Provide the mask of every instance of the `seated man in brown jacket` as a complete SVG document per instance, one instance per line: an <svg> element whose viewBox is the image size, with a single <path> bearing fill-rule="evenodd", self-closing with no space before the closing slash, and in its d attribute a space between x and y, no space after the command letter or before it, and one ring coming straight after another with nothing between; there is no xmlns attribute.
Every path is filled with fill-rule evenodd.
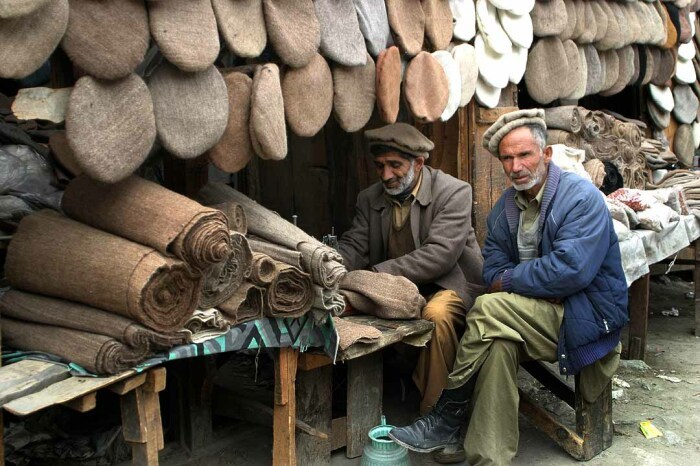
<svg viewBox="0 0 700 466"><path fill-rule="evenodd" d="M420 411L425 414L437 401L447 381L465 325L465 316L482 290L482 258L471 223L471 185L424 164L435 145L417 129L405 123L398 123L365 132L377 173L381 180L359 194L352 226L340 239L338 248L349 270L367 269L406 277L418 286L427 301L422 317L436 324L431 341L421 352L413 378L422 396Z"/></svg>

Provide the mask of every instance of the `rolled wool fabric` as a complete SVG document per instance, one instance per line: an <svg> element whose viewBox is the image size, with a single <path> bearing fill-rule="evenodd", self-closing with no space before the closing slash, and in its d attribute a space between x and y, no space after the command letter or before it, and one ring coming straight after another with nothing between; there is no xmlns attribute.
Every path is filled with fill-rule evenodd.
<svg viewBox="0 0 700 466"><path fill-rule="evenodd" d="M275 267L277 272L277 276L272 282L267 289L264 297L265 303L264 310L264 314L269 317L278 318L295 318L303 315L310 310L315 296L312 281L310 275L290 265L280 262L275 261Z"/></svg>
<svg viewBox="0 0 700 466"><path fill-rule="evenodd" d="M230 201L211 205L210 207L219 210L224 213L228 221L229 228L232 232L236 232L246 236L247 232L247 217L245 212L241 205L235 202Z"/></svg>
<svg viewBox="0 0 700 466"><path fill-rule="evenodd" d="M23 218L8 248L5 271L10 284L17 289L78 302L119 314L160 332L168 332L180 329L193 313L199 298L201 278L193 274L185 263L165 257L154 249L77 222L52 211L44 210Z"/></svg>
<svg viewBox="0 0 700 466"><path fill-rule="evenodd" d="M311 137L318 133L328 120L333 107L333 80L330 68L326 61L320 54L316 54L307 65L301 68L288 68L281 79L281 86L286 120L291 130L296 134L303 137Z"/></svg>
<svg viewBox="0 0 700 466"><path fill-rule="evenodd" d="M217 307L224 317L229 321L231 325L236 325L250 321L263 318L264 295L265 289L255 285L252 282L246 281L239 287L231 298Z"/></svg>
<svg viewBox="0 0 700 466"><path fill-rule="evenodd" d="M234 232L231 235L231 252L225 260L214 265L205 271L202 290L198 307L203 310L213 308L226 301L234 294L237 289L250 274L252 269L253 254L244 235Z"/></svg>
<svg viewBox="0 0 700 466"><path fill-rule="evenodd" d="M320 30L320 25L317 18L312 0L263 0L265 19L269 40L277 54L284 63L293 67L300 67L305 66L319 49L321 39Z"/></svg>
<svg viewBox="0 0 700 466"><path fill-rule="evenodd" d="M252 255L252 266L250 276L250 281L258 286L265 287L269 286L277 277L278 273L276 266L276 261L264 253L254 252Z"/></svg>
<svg viewBox="0 0 700 466"><path fill-rule="evenodd" d="M283 99L278 66L269 62L268 64L256 67L251 95L250 127L251 143L256 154L261 158L271 160L281 160L285 158L288 151Z"/></svg>
<svg viewBox="0 0 700 466"><path fill-rule="evenodd" d="M62 208L69 217L94 227L154 248L162 253L180 258L195 270L202 270L222 261L231 253L229 230L226 216L219 210L205 207L190 199L169 190L155 183L133 176L113 185L98 183L85 176L80 176L71 181L63 195Z"/></svg>
<svg viewBox="0 0 700 466"><path fill-rule="evenodd" d="M425 16L421 5L420 0L393 0L386 2L387 12L390 27L396 43L404 54L412 57L416 55L421 51L423 44L425 25Z"/></svg>
<svg viewBox="0 0 700 466"><path fill-rule="evenodd" d="M227 126L220 140L208 152L209 160L219 169L228 173L236 173L246 166L254 154L250 137L250 107L252 88L252 79L243 73L231 72L225 76L224 80L227 90L229 109Z"/></svg>
<svg viewBox="0 0 700 466"><path fill-rule="evenodd" d="M54 0L27 14L14 17L0 18L0 78L18 79L26 77L38 69L50 56L60 42L68 26L69 12L68 0Z"/></svg>
<svg viewBox="0 0 700 466"><path fill-rule="evenodd" d="M146 159L156 138L156 125L153 104L147 86L137 74L131 74L125 78L114 81L102 81L87 75L79 79L71 93L66 118L66 136L70 147L80 168L92 178L107 183L115 183L132 174Z"/></svg>
<svg viewBox="0 0 700 466"><path fill-rule="evenodd" d="M386 124L392 124L396 122L398 115L400 102L402 75L402 70L400 54L398 47L392 46L381 52L377 58L376 71L376 91L377 105L380 117Z"/></svg>
<svg viewBox="0 0 700 466"><path fill-rule="evenodd" d="M420 294L416 285L404 277L363 270L349 271L340 284L340 291L353 308L365 313L388 319L419 319L426 300Z"/></svg>
<svg viewBox="0 0 700 466"><path fill-rule="evenodd" d="M151 33L160 50L167 60L182 70L190 72L204 71L211 67L219 54L220 46L216 20L212 6L211 0L148 0L148 6L149 20Z"/></svg>
<svg viewBox="0 0 700 466"><path fill-rule="evenodd" d="M78 0L69 0L70 10L68 27L60 45L74 63L94 77L102 79L119 79L131 74L143 60L150 41L149 24L145 3L140 0L116 0L105 2Z"/></svg>
<svg viewBox="0 0 700 466"><path fill-rule="evenodd" d="M267 43L267 33L265 23L262 0L211 0L218 27L227 46L236 56L250 58L260 56Z"/></svg>
<svg viewBox="0 0 700 466"><path fill-rule="evenodd" d="M371 117L376 102L376 69L374 61L368 53L365 66L351 67L332 65L333 89L333 113L341 128L347 132L356 132L365 126Z"/></svg>
<svg viewBox="0 0 700 466"><path fill-rule="evenodd" d="M163 60L147 83L152 96L158 136L165 149L178 158L189 159L199 156L214 146L222 138L228 123L229 108L226 84L219 71L213 65L204 71L192 73L183 72L168 62Z"/></svg>

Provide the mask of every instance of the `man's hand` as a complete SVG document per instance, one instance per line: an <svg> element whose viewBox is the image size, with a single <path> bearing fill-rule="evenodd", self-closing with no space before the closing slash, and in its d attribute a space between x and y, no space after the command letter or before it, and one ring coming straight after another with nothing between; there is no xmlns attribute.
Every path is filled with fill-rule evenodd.
<svg viewBox="0 0 700 466"><path fill-rule="evenodd" d="M489 288L488 287L487 293L495 293L500 292L502 291L502 287L501 280L499 279L493 282Z"/></svg>

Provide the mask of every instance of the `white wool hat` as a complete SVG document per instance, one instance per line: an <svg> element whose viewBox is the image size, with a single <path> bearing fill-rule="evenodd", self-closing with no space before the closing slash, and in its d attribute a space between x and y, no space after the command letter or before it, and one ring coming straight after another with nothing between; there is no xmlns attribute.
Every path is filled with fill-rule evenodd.
<svg viewBox="0 0 700 466"><path fill-rule="evenodd" d="M696 149L700 147L700 122L696 121L692 123L692 127L693 141Z"/></svg>
<svg viewBox="0 0 700 466"><path fill-rule="evenodd" d="M679 57L676 67L675 79L679 82L685 84L691 84L695 82L697 78L694 66L693 65L692 60L684 60Z"/></svg>
<svg viewBox="0 0 700 466"><path fill-rule="evenodd" d="M681 43L678 48L678 55L679 59L688 60L692 60L695 56L696 49L693 41L686 43Z"/></svg>
<svg viewBox="0 0 700 466"><path fill-rule="evenodd" d="M501 89L496 87L491 86L483 81L481 78L478 78L475 90L475 96L478 103L485 107L490 108L494 108L497 106L500 99Z"/></svg>
<svg viewBox="0 0 700 466"><path fill-rule="evenodd" d="M499 54L509 53L512 47L511 40L503 29L498 18L497 9L487 0L477 0L476 7L476 13L478 28L484 39L495 52Z"/></svg>
<svg viewBox="0 0 700 466"><path fill-rule="evenodd" d="M450 8L452 12L454 22L453 31L453 37L464 42L471 40L474 36L476 32L476 18L474 0L449 0Z"/></svg>
<svg viewBox="0 0 700 466"><path fill-rule="evenodd" d="M475 48L480 78L492 87L503 88L507 86L510 75L510 55L512 52L512 46L507 54L499 54L490 48L480 33L477 33L475 40Z"/></svg>
<svg viewBox="0 0 700 466"><path fill-rule="evenodd" d="M535 0L491 0L491 3L495 6L500 9L506 10L516 15L520 15L529 14L533 9L535 4Z"/></svg>
<svg viewBox="0 0 700 466"><path fill-rule="evenodd" d="M474 95L476 83L478 76L478 68L475 49L471 44L464 43L453 47L451 52L459 67L461 79L461 97L459 106L463 107L467 105Z"/></svg>
<svg viewBox="0 0 700 466"><path fill-rule="evenodd" d="M516 15L506 10L498 10L498 14L502 27L514 45L528 49L531 45L533 40L533 26L531 18L529 14L520 15Z"/></svg>
<svg viewBox="0 0 700 466"><path fill-rule="evenodd" d="M650 83L648 88L651 97L659 108L667 112L671 112L674 107L674 99L672 91L670 87L666 86L657 86L651 83Z"/></svg>
<svg viewBox="0 0 700 466"><path fill-rule="evenodd" d="M431 53L439 62L446 74L448 82L449 93L447 106L440 116L440 120L444 122L450 119L456 111L461 101L461 91L462 87L461 76L459 66L450 52L442 50Z"/></svg>
<svg viewBox="0 0 700 466"><path fill-rule="evenodd" d="M515 46L514 44L512 51L510 62L510 70L509 81L514 84L518 84L522 79L526 70L528 55L528 48Z"/></svg>

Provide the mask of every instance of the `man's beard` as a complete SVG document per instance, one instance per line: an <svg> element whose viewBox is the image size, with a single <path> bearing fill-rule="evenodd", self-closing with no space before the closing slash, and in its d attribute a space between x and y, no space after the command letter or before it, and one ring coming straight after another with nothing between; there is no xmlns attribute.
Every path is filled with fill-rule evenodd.
<svg viewBox="0 0 700 466"><path fill-rule="evenodd" d="M534 175L529 170L525 169L522 171L515 174L511 173L511 179L513 187L518 191L526 191L541 183L544 178L546 174L546 166L543 162L537 166ZM526 171L529 176L531 177L530 181L524 184L516 184L514 180L521 176L523 171Z"/></svg>
<svg viewBox="0 0 700 466"><path fill-rule="evenodd" d="M383 187L386 193L391 196L398 196L406 191L411 188L415 179L415 169L414 171L415 160L412 160L407 175L399 179L399 186L392 188L388 188L384 182Z"/></svg>

